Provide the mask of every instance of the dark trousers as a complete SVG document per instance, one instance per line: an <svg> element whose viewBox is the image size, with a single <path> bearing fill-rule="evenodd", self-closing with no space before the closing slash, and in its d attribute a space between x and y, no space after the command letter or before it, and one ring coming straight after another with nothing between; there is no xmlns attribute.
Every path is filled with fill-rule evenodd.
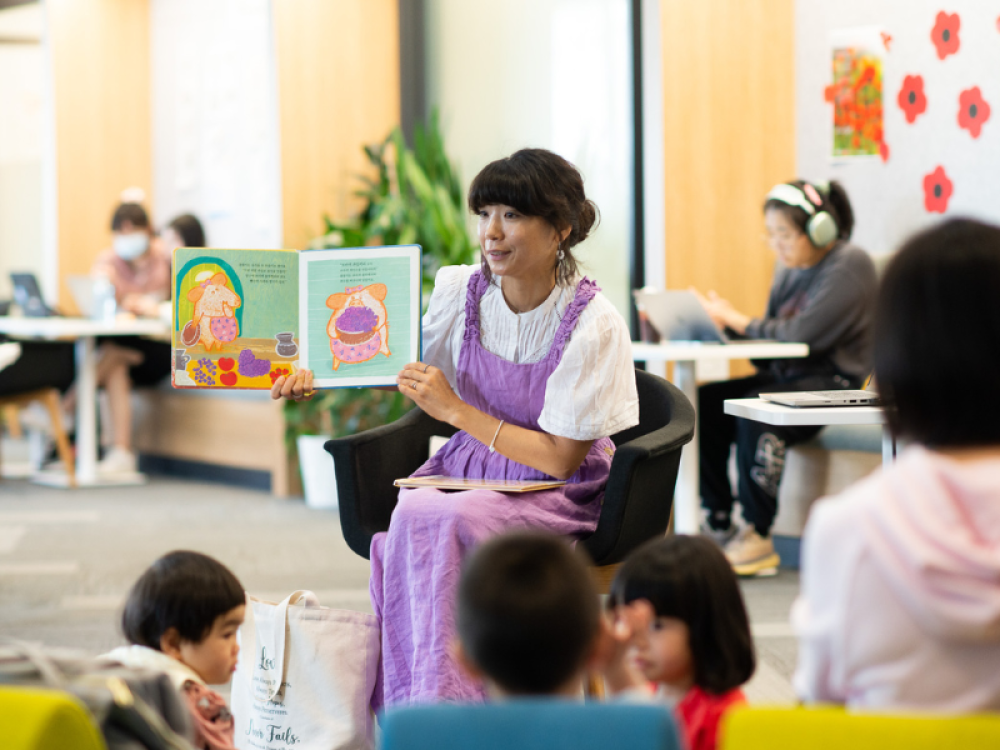
<svg viewBox="0 0 1000 750"><path fill-rule="evenodd" d="M810 439L819 432L821 426L775 426L723 414L723 402L728 399L756 397L761 392L841 389L853 386L839 376L816 376L780 383L765 373L746 378L705 384L698 389L699 448L700 454L700 489L703 507L708 510L710 526L720 529L729 527L734 501L727 468L731 445L735 442L738 474L737 493L744 519L764 537L769 534L777 512L777 497L784 466L786 448Z"/></svg>
<svg viewBox="0 0 1000 750"><path fill-rule="evenodd" d="M75 375L74 352L74 344L66 342L49 342L21 341L21 355L14 363L0 370L0 395L12 395L48 387L55 387L64 392L72 383Z"/></svg>

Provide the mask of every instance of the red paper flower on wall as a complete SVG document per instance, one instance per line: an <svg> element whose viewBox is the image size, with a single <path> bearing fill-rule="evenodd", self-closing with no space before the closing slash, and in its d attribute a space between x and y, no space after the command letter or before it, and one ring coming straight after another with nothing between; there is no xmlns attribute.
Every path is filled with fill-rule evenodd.
<svg viewBox="0 0 1000 750"><path fill-rule="evenodd" d="M989 119L991 110L989 105L982 97L979 87L976 86L961 92L959 99L958 123L961 128L967 129L973 138L978 138L983 124Z"/></svg>
<svg viewBox="0 0 1000 750"><path fill-rule="evenodd" d="M938 166L934 171L924 177L923 181L925 209L929 212L945 213L950 198L953 192L953 184L942 166Z"/></svg>
<svg viewBox="0 0 1000 750"><path fill-rule="evenodd" d="M950 15L941 10L936 17L936 22L931 34L931 38L936 48L939 59L944 60L948 55L957 53L960 45L959 35L960 19L957 13Z"/></svg>
<svg viewBox="0 0 1000 750"><path fill-rule="evenodd" d="M922 76L918 75L912 76L908 75L904 77L903 84L898 95L898 105L905 112L907 123L913 123L917 117L926 110L927 102L924 92L924 82Z"/></svg>

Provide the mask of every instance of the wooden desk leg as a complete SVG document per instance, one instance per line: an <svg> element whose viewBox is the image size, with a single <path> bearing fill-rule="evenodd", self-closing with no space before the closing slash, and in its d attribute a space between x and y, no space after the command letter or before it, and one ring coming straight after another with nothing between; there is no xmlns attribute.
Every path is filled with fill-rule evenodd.
<svg viewBox="0 0 1000 750"><path fill-rule="evenodd" d="M700 524L699 454L698 443L698 423L696 418L694 436L692 441L683 447L675 495L674 511L675 533L682 534L698 534ZM689 400L697 409L697 386L695 378L695 362L691 360L679 360L674 362L674 383Z"/></svg>

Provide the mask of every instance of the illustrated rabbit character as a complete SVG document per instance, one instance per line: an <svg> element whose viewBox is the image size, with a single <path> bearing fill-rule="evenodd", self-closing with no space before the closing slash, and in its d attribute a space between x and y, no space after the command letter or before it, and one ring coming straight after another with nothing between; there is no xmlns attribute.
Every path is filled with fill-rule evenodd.
<svg viewBox="0 0 1000 750"><path fill-rule="evenodd" d="M370 285L346 288L344 293L336 293L329 296L325 304L333 310L327 329L333 358L332 367L335 372L342 363L357 363L369 360L379 353L389 356L387 314L383 301L387 294L386 284L375 283Z"/></svg>
<svg viewBox="0 0 1000 750"><path fill-rule="evenodd" d="M241 298L227 286L227 277L225 273L219 272L203 280L201 273L197 278L201 282L189 291L187 296L188 300L194 303L194 314L191 321L200 328L200 341L205 347L206 351L210 351L214 348L223 349L223 343L232 341L239 336L239 327L234 312L242 303Z"/></svg>

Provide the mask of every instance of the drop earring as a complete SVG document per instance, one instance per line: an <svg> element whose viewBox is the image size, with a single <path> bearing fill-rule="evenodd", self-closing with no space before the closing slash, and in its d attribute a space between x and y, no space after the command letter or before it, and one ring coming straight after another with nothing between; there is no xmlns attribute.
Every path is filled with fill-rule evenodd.
<svg viewBox="0 0 1000 750"><path fill-rule="evenodd" d="M560 244L556 257L558 262L560 263L565 259L565 253Z"/></svg>

